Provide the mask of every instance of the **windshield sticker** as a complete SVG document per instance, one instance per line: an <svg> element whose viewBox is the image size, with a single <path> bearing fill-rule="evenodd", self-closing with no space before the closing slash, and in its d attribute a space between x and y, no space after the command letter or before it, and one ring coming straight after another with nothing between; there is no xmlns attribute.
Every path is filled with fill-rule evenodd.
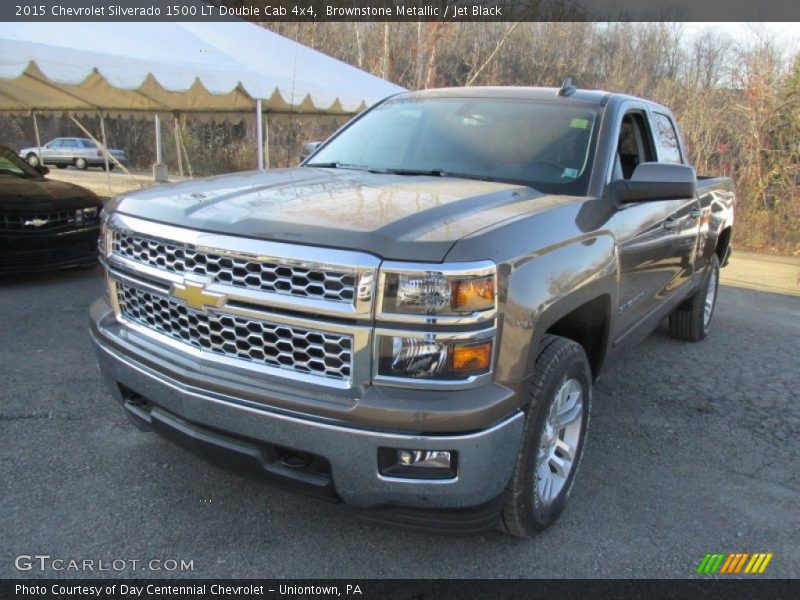
<svg viewBox="0 0 800 600"><path fill-rule="evenodd" d="M565 168L562 174L561 178L564 179L576 179L578 175L578 173L577 169L571 168Z"/></svg>
<svg viewBox="0 0 800 600"><path fill-rule="evenodd" d="M589 124L589 120L580 118L572 118L570 125L571 128L586 129Z"/></svg>

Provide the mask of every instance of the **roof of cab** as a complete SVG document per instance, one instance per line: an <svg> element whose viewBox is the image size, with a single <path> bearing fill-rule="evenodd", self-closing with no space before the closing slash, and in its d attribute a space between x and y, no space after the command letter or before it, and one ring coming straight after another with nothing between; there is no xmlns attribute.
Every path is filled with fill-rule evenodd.
<svg viewBox="0 0 800 600"><path fill-rule="evenodd" d="M569 100L600 105L605 104L612 93L600 90L588 90L578 89L568 96L559 96L559 88L503 86L475 86L471 87L437 88L400 94L401 97L407 95L420 98L455 97L471 97L504 98L538 100Z"/></svg>
<svg viewBox="0 0 800 600"><path fill-rule="evenodd" d="M553 101L568 101L606 106L612 98L619 101L634 100L645 103L658 110L669 111L667 107L647 99L620 93L612 93L602 90L577 89L569 95L559 95L560 88L548 87L495 86L477 86L473 87L463 87L441 88L407 92L399 94L395 97L434 98L457 97L473 97L519 99Z"/></svg>

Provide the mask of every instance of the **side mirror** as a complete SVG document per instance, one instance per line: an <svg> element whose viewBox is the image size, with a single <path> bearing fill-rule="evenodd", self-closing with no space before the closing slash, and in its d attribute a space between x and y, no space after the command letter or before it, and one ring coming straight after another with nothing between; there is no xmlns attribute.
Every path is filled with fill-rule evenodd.
<svg viewBox="0 0 800 600"><path fill-rule="evenodd" d="M316 141L310 142L304 144L301 154L301 161L305 160L315 152L319 146L324 143L321 141Z"/></svg>
<svg viewBox="0 0 800 600"><path fill-rule="evenodd" d="M33 168L41 175L44 176L48 174L49 174L50 170L48 167L42 164L40 164Z"/></svg>
<svg viewBox="0 0 800 600"><path fill-rule="evenodd" d="M630 180L617 180L612 183L613 198L620 203L627 203L681 199L694 197L696 193L696 186L697 180L694 168L690 166L677 164L649 162L638 164Z"/></svg>

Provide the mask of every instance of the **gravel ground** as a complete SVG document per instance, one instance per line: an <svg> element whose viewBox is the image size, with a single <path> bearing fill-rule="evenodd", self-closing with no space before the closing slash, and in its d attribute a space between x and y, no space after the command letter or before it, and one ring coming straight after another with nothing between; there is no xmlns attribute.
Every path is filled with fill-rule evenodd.
<svg viewBox="0 0 800 600"><path fill-rule="evenodd" d="M87 326L87 305L101 293L97 269L0 279L0 426L0 480L5 483L0 502L0 577L57 576L56 571L17 572L13 559L20 554L45 554L64 559L192 559L195 568L184 577L689 577L706 552L774 552L766 577L800 577L800 404L798 400L800 296L722 286L710 339L694 345L672 341L661 327L606 375L597 386L589 442L571 503L559 523L532 541L520 541L496 533L464 538L407 531L362 523L342 508L220 471L152 434L139 433L105 392L96 372ZM136 570L122 570L121 575L150 577L182 574Z"/></svg>

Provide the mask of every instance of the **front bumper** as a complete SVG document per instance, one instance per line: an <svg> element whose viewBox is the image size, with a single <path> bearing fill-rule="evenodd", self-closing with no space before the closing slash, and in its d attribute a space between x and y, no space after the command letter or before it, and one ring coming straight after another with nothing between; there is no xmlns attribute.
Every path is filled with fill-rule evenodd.
<svg viewBox="0 0 800 600"><path fill-rule="evenodd" d="M392 431L283 410L285 404L276 399L283 394L262 385L260 402L254 402L221 385L218 379L201 387L173 372L168 374L138 351L128 338L133 334L116 324L105 301L99 300L92 308L92 330L100 369L115 396L139 422L210 458L240 459L272 480L305 484L294 486L340 499L353 506L364 508L395 506L437 509L457 509L487 505L503 492L512 474L523 428L523 413L516 411L480 430L436 435ZM452 479L430 480L383 477L378 470L378 448L446 450L458 453L458 475ZM315 456L327 466L327 482L325 472L289 472L277 457L286 449ZM408 402L407 391L398 390L392 410L399 413ZM312 391L297 387L298 406L302 406L302 396L315 396ZM488 387L476 391L485 395L499 393ZM391 403L384 393L381 400Z"/></svg>
<svg viewBox="0 0 800 600"><path fill-rule="evenodd" d="M12 235L0 235L0 274L50 270L91 265L96 263L98 258L98 248L99 226L95 225L81 229L57 232L43 232L38 234Z"/></svg>

